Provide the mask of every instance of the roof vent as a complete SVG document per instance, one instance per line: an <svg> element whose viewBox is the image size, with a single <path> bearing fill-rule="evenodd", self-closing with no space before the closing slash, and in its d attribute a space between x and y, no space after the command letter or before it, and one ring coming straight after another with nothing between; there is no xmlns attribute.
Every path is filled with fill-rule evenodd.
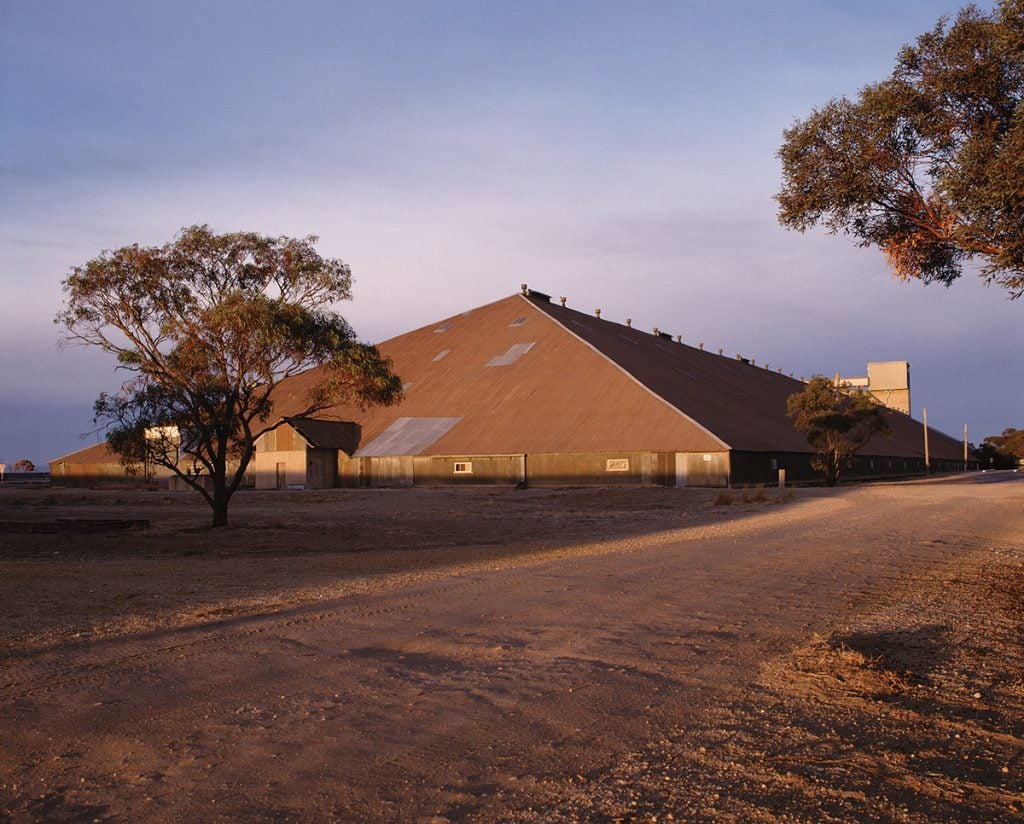
<svg viewBox="0 0 1024 824"><path fill-rule="evenodd" d="M520 285L521 294L526 295L529 293L528 284L524 283Z"/></svg>
<svg viewBox="0 0 1024 824"><path fill-rule="evenodd" d="M703 342L699 342L698 347L702 352L704 348L704 344Z"/></svg>
<svg viewBox="0 0 1024 824"><path fill-rule="evenodd" d="M598 318L602 317L601 316L601 309L596 307L595 312L595 316Z"/></svg>
<svg viewBox="0 0 1024 824"><path fill-rule="evenodd" d="M654 328L653 326L653 333L655 336L659 336L660 332L659 328L655 326Z"/></svg>
<svg viewBox="0 0 1024 824"><path fill-rule="evenodd" d="M625 322L627 328L631 328L631 318L627 318Z"/></svg>
<svg viewBox="0 0 1024 824"><path fill-rule="evenodd" d="M677 343L681 343L682 341L682 337L681 335L677 335L676 337L676 341Z"/></svg>
<svg viewBox="0 0 1024 824"><path fill-rule="evenodd" d="M560 296L560 302L562 307L564 308L566 304L567 300L566 296Z"/></svg>
<svg viewBox="0 0 1024 824"><path fill-rule="evenodd" d="M718 350L718 354L721 356L725 355L724 354L724 350L723 348L719 348Z"/></svg>

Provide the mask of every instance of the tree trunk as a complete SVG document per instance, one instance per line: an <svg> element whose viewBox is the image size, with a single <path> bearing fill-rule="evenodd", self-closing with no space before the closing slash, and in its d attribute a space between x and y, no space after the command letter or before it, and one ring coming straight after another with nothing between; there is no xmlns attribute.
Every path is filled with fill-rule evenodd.
<svg viewBox="0 0 1024 824"><path fill-rule="evenodd" d="M839 481L841 469L841 461L833 455L828 458L828 466L826 472L826 486L833 487L837 485Z"/></svg>
<svg viewBox="0 0 1024 824"><path fill-rule="evenodd" d="M213 488L211 505L213 512L212 527L217 528L226 527L228 523L228 507L230 496L226 481L226 466L222 463L215 463L213 468L212 481Z"/></svg>
<svg viewBox="0 0 1024 824"><path fill-rule="evenodd" d="M215 496L214 502L212 506L213 512L212 526L216 528L228 526L228 501L226 496L222 492L219 498Z"/></svg>

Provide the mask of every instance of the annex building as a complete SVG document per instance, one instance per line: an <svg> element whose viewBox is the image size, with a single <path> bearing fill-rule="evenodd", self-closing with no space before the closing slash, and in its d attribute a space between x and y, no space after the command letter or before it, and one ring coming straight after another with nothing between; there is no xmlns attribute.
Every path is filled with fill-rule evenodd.
<svg viewBox="0 0 1024 824"><path fill-rule="evenodd" d="M786 412L788 396L803 390L803 382L747 361L687 345L658 330L647 332L574 310L524 286L521 292L378 344L404 382L405 399L396 406L363 410L355 406L334 407L311 419L291 419L288 412L299 409L313 375L299 376L282 385L274 411L287 422L259 440L255 457L255 485L260 488L311 488L474 483L545 485L636 484L719 487L777 481L779 469L786 469L788 480L818 480L804 433L796 431ZM904 413L886 409L891 435L874 435L845 477L907 476L926 472L923 426ZM929 431L931 470L940 472L966 469L962 443L933 429Z"/></svg>

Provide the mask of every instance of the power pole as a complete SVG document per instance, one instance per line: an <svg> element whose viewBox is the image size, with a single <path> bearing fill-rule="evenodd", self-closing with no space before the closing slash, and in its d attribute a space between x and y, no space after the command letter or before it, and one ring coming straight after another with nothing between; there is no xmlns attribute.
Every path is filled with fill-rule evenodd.
<svg viewBox="0 0 1024 824"><path fill-rule="evenodd" d="M968 426L965 422L964 427L964 471L966 472L968 469Z"/></svg>
<svg viewBox="0 0 1024 824"><path fill-rule="evenodd" d="M926 407L922 407L923 415L924 437L924 443L925 463L926 475L930 475L930 461L928 435L927 414Z"/></svg>

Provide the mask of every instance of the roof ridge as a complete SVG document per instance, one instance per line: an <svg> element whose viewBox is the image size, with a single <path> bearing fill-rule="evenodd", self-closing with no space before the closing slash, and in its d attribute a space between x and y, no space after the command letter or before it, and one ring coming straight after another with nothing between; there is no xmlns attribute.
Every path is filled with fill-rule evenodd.
<svg viewBox="0 0 1024 824"><path fill-rule="evenodd" d="M553 313L547 312L531 300L529 295L520 293L519 297L526 302L535 310L552 321L618 370L630 380L654 398L662 403L675 413L717 442L726 450L733 449L729 444L702 424L681 410L674 404L655 391L611 357L586 340L555 317ZM582 314L578 311L564 306L552 309L562 308Z"/></svg>

